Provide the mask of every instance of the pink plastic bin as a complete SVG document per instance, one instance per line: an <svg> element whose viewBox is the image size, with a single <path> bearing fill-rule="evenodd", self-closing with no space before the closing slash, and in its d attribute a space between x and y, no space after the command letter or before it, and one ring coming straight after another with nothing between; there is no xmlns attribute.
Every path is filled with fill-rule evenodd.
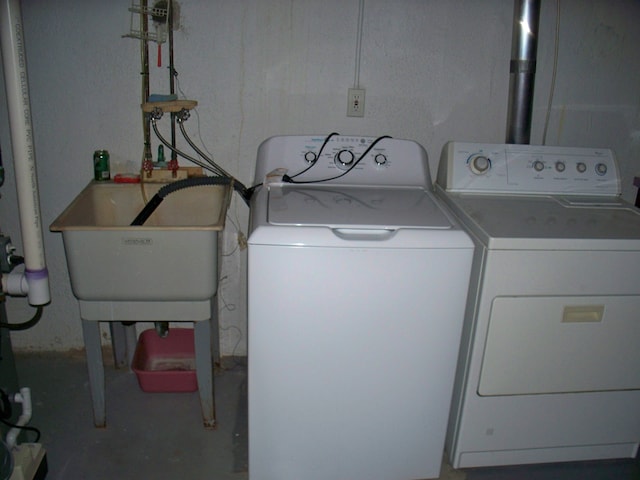
<svg viewBox="0 0 640 480"><path fill-rule="evenodd" d="M192 392L198 390L195 366L194 329L178 328L171 328L166 338L159 337L154 329L145 330L140 334L132 363L132 370L136 373L141 389L146 392Z"/></svg>

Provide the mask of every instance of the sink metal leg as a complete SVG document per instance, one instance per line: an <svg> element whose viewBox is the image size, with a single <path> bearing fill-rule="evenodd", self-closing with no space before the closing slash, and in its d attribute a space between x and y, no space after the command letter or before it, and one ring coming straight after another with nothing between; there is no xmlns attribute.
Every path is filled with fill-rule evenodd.
<svg viewBox="0 0 640 480"><path fill-rule="evenodd" d="M126 328L122 322L109 322L109 326L110 330L115 368L122 368L128 366L127 349L125 334Z"/></svg>
<svg viewBox="0 0 640 480"><path fill-rule="evenodd" d="M125 340L127 356L127 362L130 367L132 364L134 355L137 344L137 339L135 323L124 326L125 334Z"/></svg>
<svg viewBox="0 0 640 480"><path fill-rule="evenodd" d="M136 335L135 322L128 322L126 323L114 321L109 322L111 336L115 368L121 368L131 366L136 347L137 341Z"/></svg>
<svg viewBox="0 0 640 480"><path fill-rule="evenodd" d="M202 410L203 420L205 428L216 428L214 393L213 369L212 356L211 320L194 322L195 359L196 363L196 373Z"/></svg>
<svg viewBox="0 0 640 480"><path fill-rule="evenodd" d="M103 366L99 321L92 321L82 320L83 333L87 362L91 396L92 397L94 418L94 425L101 428L106 426L105 386L104 365Z"/></svg>
<svg viewBox="0 0 640 480"><path fill-rule="evenodd" d="M219 297L217 293L213 298L211 304L211 324L212 328L213 356L214 363L220 365L221 360L220 351L219 323L218 312L218 301Z"/></svg>

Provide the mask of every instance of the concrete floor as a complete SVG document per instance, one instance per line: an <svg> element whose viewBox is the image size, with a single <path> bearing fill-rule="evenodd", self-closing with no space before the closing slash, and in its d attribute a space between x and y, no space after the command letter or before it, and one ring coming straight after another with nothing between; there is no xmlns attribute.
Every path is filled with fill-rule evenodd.
<svg viewBox="0 0 640 480"><path fill-rule="evenodd" d="M188 479L248 480L247 451L246 368L243 360L226 361L215 377L218 427L214 432L202 427L197 393L145 393L140 390L135 375L127 370L116 370L105 356L107 419L107 427L99 430L93 427L90 397L84 354L20 354L15 357L20 385L31 387L34 413L30 424L43 432L40 441L46 449L49 471L47 480L70 480ZM456 471L447 465L443 466L442 480L640 480L640 462L632 460L491 468Z"/></svg>
<svg viewBox="0 0 640 480"><path fill-rule="evenodd" d="M89 479L93 480L192 479L247 480L246 367L230 364L215 375L218 424L217 430L205 430L202 425L198 393L144 393L139 387L135 374L125 369L116 370L105 355L107 428L94 429L86 365L84 355L48 354L27 355L18 354L16 362L20 384L31 388L34 414L30 425L38 428L42 433L40 441L46 449L49 472L47 480Z"/></svg>

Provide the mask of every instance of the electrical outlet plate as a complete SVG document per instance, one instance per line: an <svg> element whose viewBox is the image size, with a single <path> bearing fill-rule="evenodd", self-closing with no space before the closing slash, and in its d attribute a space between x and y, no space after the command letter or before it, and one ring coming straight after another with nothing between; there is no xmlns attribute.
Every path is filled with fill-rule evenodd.
<svg viewBox="0 0 640 480"><path fill-rule="evenodd" d="M365 99L365 89L348 88L348 95L347 116L354 117L364 117Z"/></svg>

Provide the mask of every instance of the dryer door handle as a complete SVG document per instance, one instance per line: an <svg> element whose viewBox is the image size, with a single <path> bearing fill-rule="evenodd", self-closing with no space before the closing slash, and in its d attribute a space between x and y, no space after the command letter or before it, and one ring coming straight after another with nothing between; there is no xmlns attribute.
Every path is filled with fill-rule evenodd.
<svg viewBox="0 0 640 480"><path fill-rule="evenodd" d="M391 239L396 234L397 230L391 229L369 229L347 228L332 228L333 233L340 238L347 241L385 241Z"/></svg>

